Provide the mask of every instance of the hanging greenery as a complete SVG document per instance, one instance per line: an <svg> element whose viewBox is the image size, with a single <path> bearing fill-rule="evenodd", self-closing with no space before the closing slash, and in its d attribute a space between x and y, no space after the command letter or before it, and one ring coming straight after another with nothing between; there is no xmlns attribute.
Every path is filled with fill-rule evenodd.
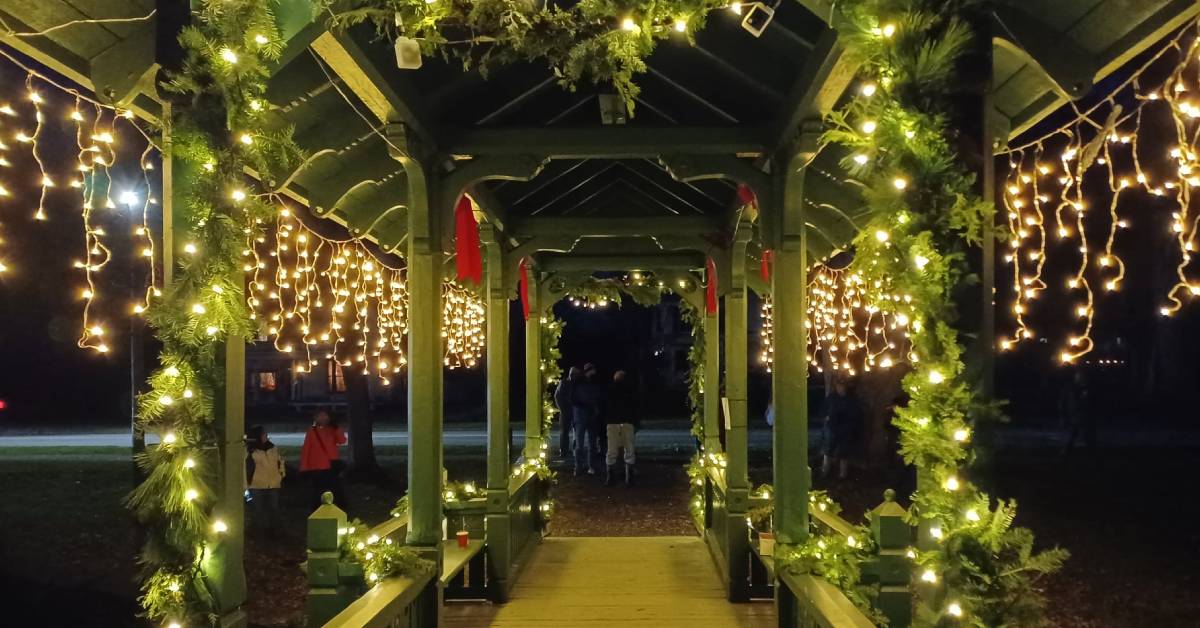
<svg viewBox="0 0 1200 628"><path fill-rule="evenodd" d="M703 28L710 12L727 7L739 13L741 4L718 0L665 0L637 3L602 0L585 0L564 5L534 0L327 0L324 5L333 26L344 28L365 22L372 23L380 36L414 41L425 55L437 54L461 62L464 70L477 69L485 78L494 67L519 63L539 62L548 65L561 86L573 92L580 82L610 83L622 98L632 117L640 90L634 79L648 70L646 60L661 41L674 37L694 45L694 34Z"/></svg>
<svg viewBox="0 0 1200 628"><path fill-rule="evenodd" d="M543 389L542 434L546 435L551 433L551 428L555 417L558 413L558 409L554 399L554 391L562 379L561 354L559 344L566 323L558 318L552 311L540 318L541 326L541 356L539 368L545 384Z"/></svg>
<svg viewBox="0 0 1200 628"><path fill-rule="evenodd" d="M837 28L849 56L863 68L859 95L829 117L823 144L839 144L852 151L843 164L863 183L864 197L873 217L854 241L855 256L850 268L869 285L887 285L901 300L877 300L879 308L911 320L910 372L902 383L911 400L895 412L902 455L918 469L918 485L909 514L923 531L916 557L920 569L917 624L931 626L951 621L973 626L1038 625L1044 609L1037 579L1057 569L1068 554L1059 549L1034 553L1032 533L1012 526L1016 504L993 500L968 480L964 473L972 458L969 443L973 423L996 412L966 380L955 319L952 292L968 278L964 257L965 245L979 243L982 227L994 210L974 193L974 180L952 147L957 142L949 122L951 95L958 91L974 35L965 17L976 3L971 0L846 0L838 4Z"/></svg>
<svg viewBox="0 0 1200 628"><path fill-rule="evenodd" d="M364 577L368 586L382 579L399 576L415 577L433 572L434 566L432 562L422 558L414 551L401 543L396 543L390 538L381 538L372 534L363 522L357 519L349 522L345 532L340 538L339 550L343 559L362 565Z"/></svg>
<svg viewBox="0 0 1200 628"><path fill-rule="evenodd" d="M688 352L688 403L690 411L691 433L701 444L705 441L704 418L705 363L706 359L705 345L706 341L704 321L705 314L702 309L692 304L685 299L680 299L679 308L681 320L691 328L692 342Z"/></svg>
<svg viewBox="0 0 1200 628"><path fill-rule="evenodd" d="M210 623L219 608L204 571L213 549L231 528L216 507L215 480L223 463L217 456L219 435L213 425L214 404L223 391L222 349L224 341L243 342L255 329L244 297L241 256L247 240L274 211L264 196L250 191L244 174L250 168L266 181L280 180L300 162L301 152L291 139L291 129L268 126L262 102L270 60L276 59L283 48L268 4L255 0L204 1L193 13L196 22L179 35L185 57L181 71L172 74L164 89L174 95L170 118L163 121L176 176L174 227L178 241L186 243L177 255L173 279L146 310L147 318L162 346L159 368L149 377L149 391L139 397L138 422L147 433L158 435L160 442L138 458L147 478L127 498L127 504L147 532L141 558L144 570L142 605L150 619L170 623Z"/></svg>

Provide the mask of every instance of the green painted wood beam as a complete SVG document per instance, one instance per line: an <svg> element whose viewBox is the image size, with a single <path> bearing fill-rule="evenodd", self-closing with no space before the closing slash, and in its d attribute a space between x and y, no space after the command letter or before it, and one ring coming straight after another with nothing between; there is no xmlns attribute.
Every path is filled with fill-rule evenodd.
<svg viewBox="0 0 1200 628"><path fill-rule="evenodd" d="M336 34L326 31L313 40L311 48L381 123L403 123L427 145L434 145L435 138L432 128L417 112L413 105L398 94L360 46L347 34Z"/></svg>
<svg viewBox="0 0 1200 628"><path fill-rule="evenodd" d="M856 75L859 66L845 54L845 49L838 40L837 31L827 28L821 35L814 49L810 52L795 81L778 118L771 124L769 137L773 140L775 149L795 143L802 121L813 118L820 118L832 110Z"/></svg>
<svg viewBox="0 0 1200 628"><path fill-rule="evenodd" d="M480 236L484 247L486 280L485 296L486 304L487 444L486 488L487 493L486 538L490 570L489 583L494 598L503 601L507 596L509 574L512 562L511 525L509 518L510 419L509 408L510 377L509 372L509 313L510 293L505 282L503 244L495 227L484 223L480 228Z"/></svg>
<svg viewBox="0 0 1200 628"><path fill-rule="evenodd" d="M705 441L704 448L706 452L722 452L720 437L720 356L720 313L719 304L717 310L710 313L706 312L703 319L705 351L704 374L703 409Z"/></svg>
<svg viewBox="0 0 1200 628"><path fill-rule="evenodd" d="M778 175L782 191L774 212L780 216L780 237L775 249L771 291L773 302L775 348L772 383L775 423L773 434L773 468L776 515L774 521L778 542L786 544L801 544L808 536L808 495L811 480L808 466L807 337L804 325L806 311L808 250L804 188L808 177L803 167L805 156L796 155Z"/></svg>
<svg viewBox="0 0 1200 628"><path fill-rule="evenodd" d="M796 0L797 4L803 6L815 15L831 25L835 16L836 0Z"/></svg>
<svg viewBox="0 0 1200 628"><path fill-rule="evenodd" d="M727 557L729 590L728 594L730 601L740 602L749 600L748 581L749 546L745 524L749 501L747 411L748 337L748 319L746 281L746 250L752 235L750 225L743 223L735 233L728 262L729 270L728 288L724 296L725 326L725 381L724 393L728 411L725 443L726 465L725 474L727 491L724 528Z"/></svg>
<svg viewBox="0 0 1200 628"><path fill-rule="evenodd" d="M410 506L410 525L407 536L407 544L425 547L436 553L440 550L442 511L442 483L443 451L442 444L443 344L441 336L442 311L443 257L438 241L438 216L437 181L431 177L420 141L402 125L390 125L386 128L392 157L403 165L407 178L408 235L406 256L409 300L408 369L408 475Z"/></svg>
<svg viewBox="0 0 1200 628"><path fill-rule="evenodd" d="M718 232L725 226L712 216L687 216L649 217L626 218L620 217L532 217L514 219L511 225L510 234L516 237L551 237L561 235L604 237L644 237L677 236L683 234L702 236Z"/></svg>
<svg viewBox="0 0 1200 628"><path fill-rule="evenodd" d="M533 154L556 158L625 158L652 157L664 154L757 154L766 150L761 134L752 129L733 127L661 127L609 126L577 128L549 128L545 127L489 129L447 130L444 152L454 155L502 155Z"/></svg>
<svg viewBox="0 0 1200 628"><path fill-rule="evenodd" d="M543 253L538 255L539 266L548 272L609 271L648 271L652 269L689 270L702 269L705 265L704 255L696 253L627 254L597 255L568 255Z"/></svg>
<svg viewBox="0 0 1200 628"><path fill-rule="evenodd" d="M525 428L526 432L524 454L526 459L536 459L542 452L542 445L545 441L542 431L543 391L546 385L541 369L542 343L542 318L544 310L553 304L544 303L540 296L543 269L539 266L527 269L529 282L528 288L530 315L525 322Z"/></svg>
<svg viewBox="0 0 1200 628"><path fill-rule="evenodd" d="M454 162L455 167L446 175L443 185L443 194L445 198L456 198L463 193L469 194L483 212L489 222L502 232L510 231L504 206L482 182L489 180L522 181L529 181L538 175L546 163L546 159L532 155L504 155L502 156L488 156L470 160Z"/></svg>

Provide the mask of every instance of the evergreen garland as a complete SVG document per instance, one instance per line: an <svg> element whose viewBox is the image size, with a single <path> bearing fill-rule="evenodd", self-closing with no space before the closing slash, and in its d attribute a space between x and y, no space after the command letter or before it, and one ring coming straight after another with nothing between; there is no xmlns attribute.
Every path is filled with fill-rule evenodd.
<svg viewBox="0 0 1200 628"><path fill-rule="evenodd" d="M351 561L362 565L367 586L371 586L379 580L399 576L416 577L434 572L434 564L430 561L422 558L414 551L401 543L396 543L390 538L381 538L372 534L362 521L356 519L349 521L346 533L340 536L339 551L343 560Z"/></svg>
<svg viewBox="0 0 1200 628"><path fill-rule="evenodd" d="M639 90L634 78L647 71L646 61L660 41L676 36L694 45L694 34L703 28L709 12L731 6L724 0L659 0L655 2L621 2L613 0L584 0L566 5L536 0L324 0L324 10L330 14L332 26L344 28L365 22L372 23L379 34L393 39L405 37L416 41L424 54L436 54L461 62L465 70L476 69L486 78L490 70L498 66L541 61L550 67L561 86L573 92L580 82L611 83L625 103L632 117Z"/></svg>
<svg viewBox="0 0 1200 628"><path fill-rule="evenodd" d="M907 315L912 322L911 370L902 383L911 400L895 414L903 457L920 471L910 515L923 531L916 558L919 565L917 625L1028 626L1042 622L1043 602L1037 579L1058 569L1067 554L1058 549L1034 553L1032 533L1012 526L1015 503L994 502L964 477L964 469L973 459L968 445L973 423L996 412L965 379L958 334L950 325L956 316L952 293L967 277L963 245L979 243L983 222L992 219L993 206L983 202L973 190L974 180L952 148L948 98L963 78L960 64L973 43L966 16L975 3L970 0L843 0L837 25L841 40L866 77L858 97L830 115L823 143L844 145L853 152L843 163L864 185L864 198L874 216L854 240L855 258L850 267L870 284L883 286L903 299L877 303L891 313Z"/></svg>
<svg viewBox="0 0 1200 628"><path fill-rule="evenodd" d="M137 459L147 478L125 500L147 533L140 560L144 568L141 603L148 617L155 621L204 624L215 620L219 605L203 568L214 546L230 527L215 510L214 482L223 463L218 458L218 434L213 425L215 401L224 393L223 342L244 342L256 328L245 302L241 258L247 241L274 210L263 197L249 192L244 172L251 168L266 181L280 180L300 162L301 152L291 139L291 129L268 125L262 99L266 89L267 63L280 55L282 45L269 4L255 0L204 1L193 13L195 24L184 29L179 38L185 57L181 71L172 74L164 89L175 95L170 118L163 121L173 166L176 170L174 206L177 241L187 242L175 265L174 276L147 312L148 321L162 345L159 368L149 376L149 391L138 398L138 422L146 432L158 434L161 441Z"/></svg>

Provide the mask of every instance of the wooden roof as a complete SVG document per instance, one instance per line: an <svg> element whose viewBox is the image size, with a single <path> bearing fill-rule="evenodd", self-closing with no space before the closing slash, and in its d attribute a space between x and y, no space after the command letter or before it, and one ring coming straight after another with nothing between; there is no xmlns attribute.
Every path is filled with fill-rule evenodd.
<svg viewBox="0 0 1200 628"><path fill-rule="evenodd" d="M634 116L623 124L602 124L600 100L613 91L606 85L582 84L573 93L559 86L548 68L534 63L497 68L487 79L454 63L427 57L419 71L397 70L391 42L378 40L369 27L337 35L312 22L308 0L282 0L277 12L288 47L271 80L268 97L280 124L295 124L297 140L313 155L292 179L291 194L316 212L378 242L386 250L397 250L406 234L404 171L390 155L382 132L387 123L399 123L436 155L439 167L466 181L487 217L519 246L522 232L590 228L608 241L572 244L570 251L608 247L631 252L669 249L658 236L685 230L711 235L730 229L738 180L767 177L771 155L796 138L802 122L830 110L854 76L825 20L831 13L829 0L785 1L760 39L742 30L732 12L713 12L693 48L680 40L661 42L642 77ZM1027 2L1008 0L996 9L992 100L1001 137L1009 137L1039 120L1069 97L1080 97L1096 80L1199 12L1194 0L1061 0L1029 10ZM126 103L148 118L159 113L153 83L158 27L181 17L159 13L152 20L115 24L79 24L37 37L3 36L3 41L102 95ZM819 258L846 244L855 232L861 210L856 188L837 164L838 155L825 150L810 168L805 187L812 255ZM0 11L0 19L17 32L39 31L71 20L145 16L156 5L150 0L116 3L98 0L9 0ZM687 176L698 162L719 163L726 177ZM475 183L472 168L499 178ZM561 242L545 250L563 251Z"/></svg>

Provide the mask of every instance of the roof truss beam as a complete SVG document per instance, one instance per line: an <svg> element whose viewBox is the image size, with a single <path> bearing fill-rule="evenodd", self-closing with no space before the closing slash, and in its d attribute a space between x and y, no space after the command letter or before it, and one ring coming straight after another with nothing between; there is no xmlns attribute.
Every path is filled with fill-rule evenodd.
<svg viewBox="0 0 1200 628"><path fill-rule="evenodd" d="M766 145L754 129L727 127L673 127L651 128L632 126L610 126L593 128L518 128L462 130L447 135L444 151L456 155L493 155L538 154L554 159L621 158L655 157L662 154L679 153L702 154L760 154L766 150Z"/></svg>

